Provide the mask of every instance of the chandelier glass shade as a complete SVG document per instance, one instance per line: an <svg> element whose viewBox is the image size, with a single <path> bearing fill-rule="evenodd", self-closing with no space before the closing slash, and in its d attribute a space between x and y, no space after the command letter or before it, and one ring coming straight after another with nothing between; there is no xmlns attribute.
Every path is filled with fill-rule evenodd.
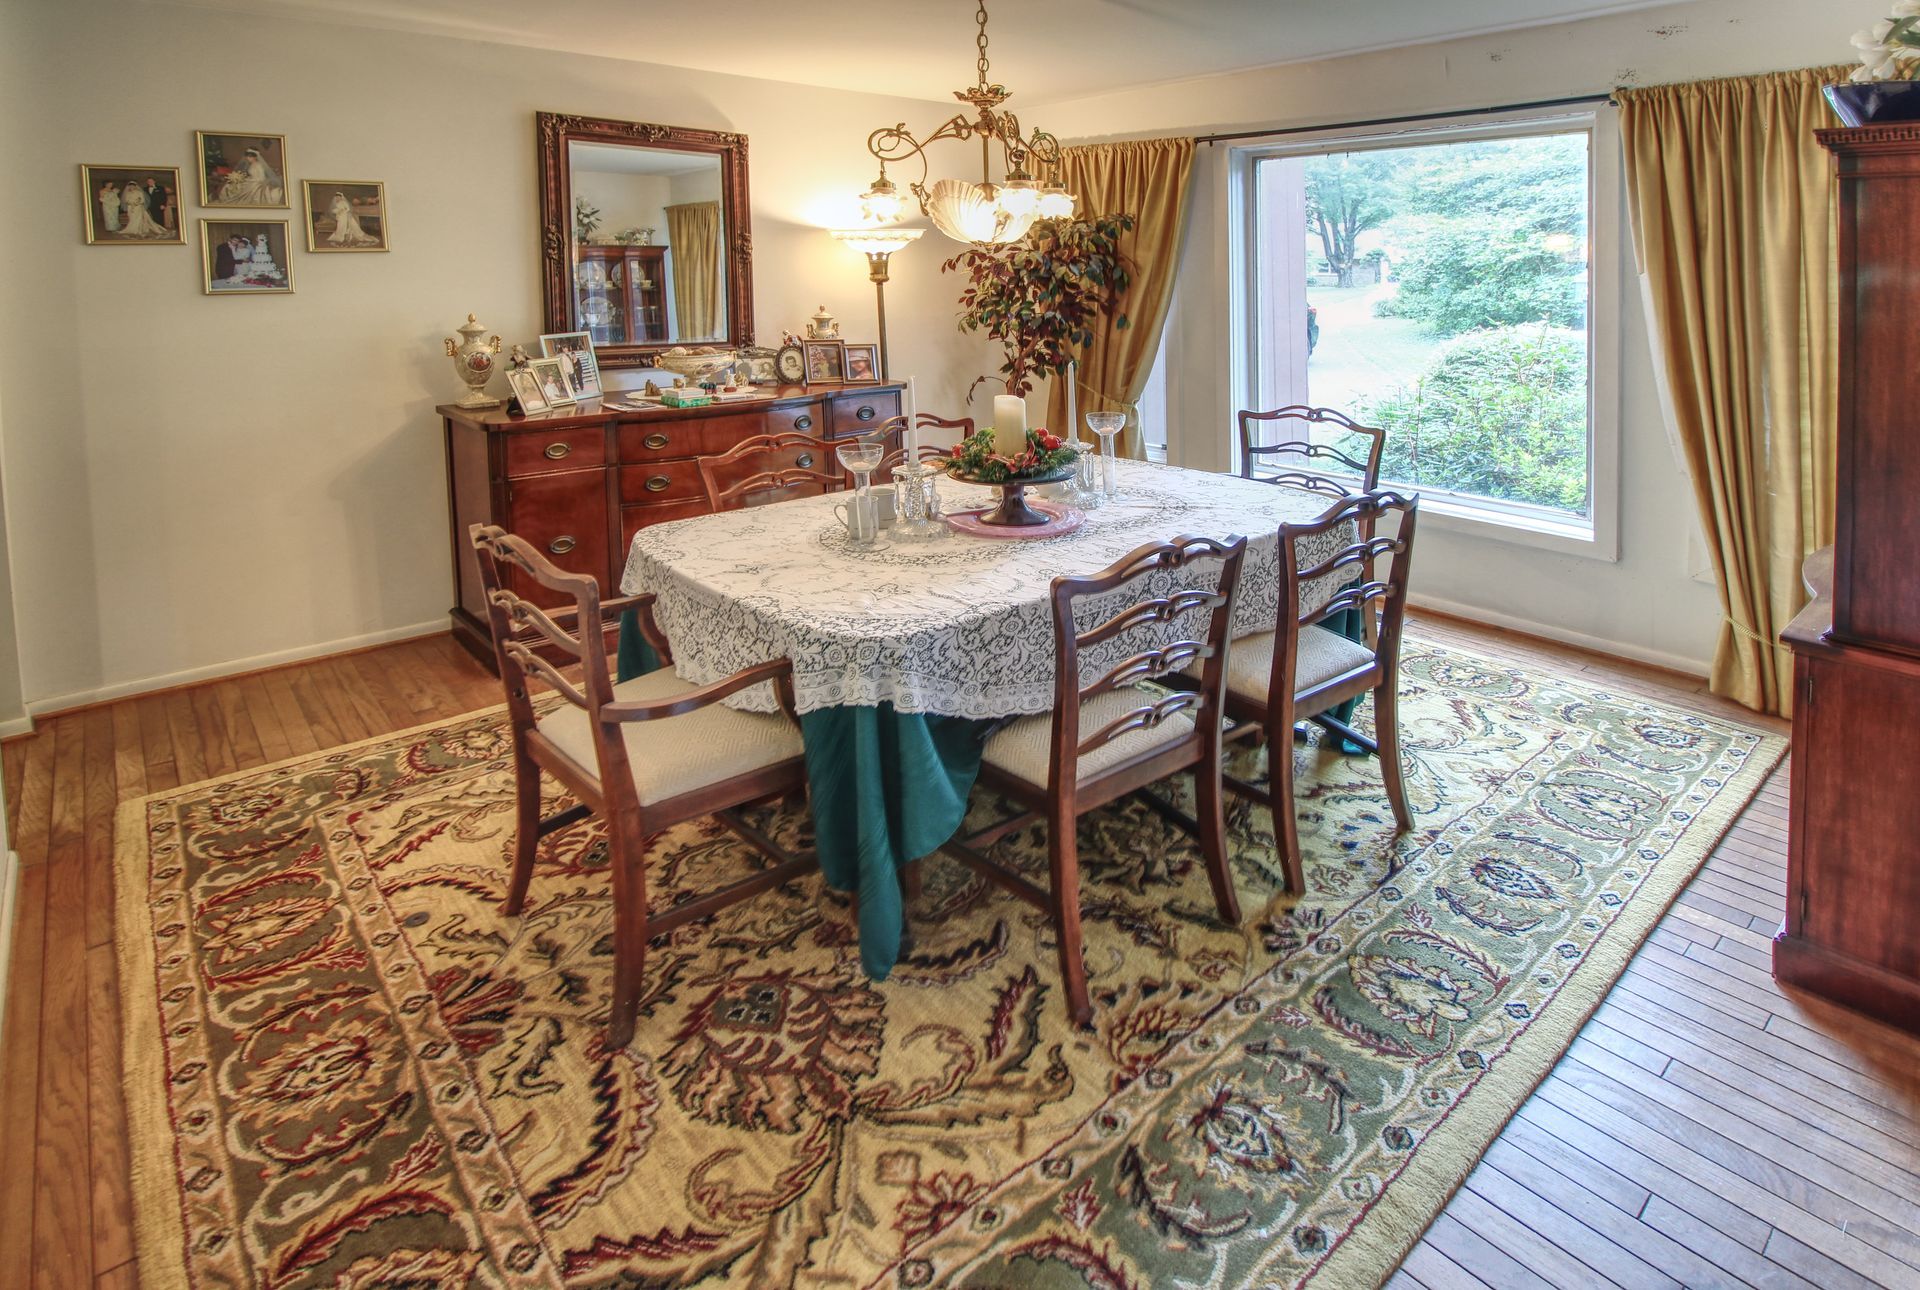
<svg viewBox="0 0 1920 1290"><path fill-rule="evenodd" d="M977 14L978 84L954 93L957 99L972 106L975 116L964 112L943 123L923 140L908 131L904 123L871 132L868 149L880 163L880 175L861 197L862 216L878 224L900 218L906 202L886 171L888 164L919 160L922 177L908 186L922 211L947 238L976 243L1006 243L1022 238L1037 219L1071 216L1076 200L1056 179L1041 183L1027 170L1030 162L1056 175L1063 159L1057 138L1037 128L1025 136L1017 117L1002 108L1011 91L988 80L985 0L979 0ZM933 179L926 150L938 141L977 141L981 151L982 177L979 183L955 178ZM988 169L996 142L1002 154L1004 176L996 183Z"/></svg>

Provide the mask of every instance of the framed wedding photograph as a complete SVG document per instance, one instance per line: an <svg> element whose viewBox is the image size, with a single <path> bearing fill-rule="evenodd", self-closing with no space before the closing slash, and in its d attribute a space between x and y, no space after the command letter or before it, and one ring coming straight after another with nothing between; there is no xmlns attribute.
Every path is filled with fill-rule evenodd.
<svg viewBox="0 0 1920 1290"><path fill-rule="evenodd" d="M288 221L204 219L200 221L203 261L203 294L213 295L289 294L294 290L289 252L290 228Z"/></svg>
<svg viewBox="0 0 1920 1290"><path fill-rule="evenodd" d="M881 379L877 343L848 343L844 345L845 359L845 371L844 380L848 382L877 382Z"/></svg>
<svg viewBox="0 0 1920 1290"><path fill-rule="evenodd" d="M559 359L579 399L602 397L603 387L590 333L586 331L543 334L539 338L543 357Z"/></svg>
<svg viewBox="0 0 1920 1290"><path fill-rule="evenodd" d="M200 202L203 207L286 208L290 206L286 179L285 136L255 133L195 131L196 154L199 158Z"/></svg>
<svg viewBox="0 0 1920 1290"><path fill-rule="evenodd" d="M531 373L539 391L548 408L571 405L578 401L576 393L570 384L562 360L556 357L534 359L526 370Z"/></svg>
<svg viewBox="0 0 1920 1290"><path fill-rule="evenodd" d="M519 403L522 414L533 414L548 411L549 407L536 377L530 368L509 369L506 374L510 390Z"/></svg>
<svg viewBox="0 0 1920 1290"><path fill-rule="evenodd" d="M302 181L307 247L310 252L384 252L389 250L387 217L383 183L376 181L310 180Z"/></svg>
<svg viewBox="0 0 1920 1290"><path fill-rule="evenodd" d="M117 166L81 164L80 169L86 245L183 245L185 241L180 211L180 180L178 168L162 166Z"/></svg>
<svg viewBox="0 0 1920 1290"><path fill-rule="evenodd" d="M846 379L846 356L844 343L839 340L803 340L801 344L805 359L805 379L807 384L838 383Z"/></svg>

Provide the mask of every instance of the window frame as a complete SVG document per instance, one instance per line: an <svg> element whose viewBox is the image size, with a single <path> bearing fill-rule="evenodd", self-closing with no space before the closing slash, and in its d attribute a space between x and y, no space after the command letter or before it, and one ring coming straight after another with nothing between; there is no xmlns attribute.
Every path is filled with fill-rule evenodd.
<svg viewBox="0 0 1920 1290"><path fill-rule="evenodd" d="M1621 164L1616 116L1606 104L1591 107L1474 115L1407 127L1354 130L1334 128L1293 135L1282 141L1235 146L1228 154L1228 273L1231 334L1229 386L1238 407L1252 407L1257 396L1261 355L1258 163L1270 159L1559 133L1585 133L1588 138L1589 180L1588 338L1589 512L1584 518L1537 506L1420 487L1425 527L1608 562L1618 562L1619 474L1620 280L1623 269ZM1233 430L1227 452L1234 470L1239 468L1237 430Z"/></svg>

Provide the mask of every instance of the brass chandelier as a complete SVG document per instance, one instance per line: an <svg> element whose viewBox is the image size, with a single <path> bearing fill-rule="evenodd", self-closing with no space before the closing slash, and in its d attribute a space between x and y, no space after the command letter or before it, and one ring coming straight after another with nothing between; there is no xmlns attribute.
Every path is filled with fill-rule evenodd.
<svg viewBox="0 0 1920 1290"><path fill-rule="evenodd" d="M1030 162L1056 174L1061 162L1061 147L1055 136L1036 128L1025 138L1016 115L1000 109L1012 92L989 80L986 0L979 0L977 15L977 85L954 93L957 99L972 106L978 117L963 112L946 121L923 141L907 130L904 123L871 132L867 148L880 162L880 175L860 199L865 217L878 224L899 219L904 201L887 173L887 164L919 159L922 177L908 186L921 210L943 234L958 241L1003 243L1020 239L1036 219L1071 216L1076 199L1057 182L1040 183L1028 169ZM927 148L944 140L966 141L977 137L980 141L982 178L979 183L951 178L931 180ZM992 146L998 142L1003 156L1003 178L996 185L991 174Z"/></svg>

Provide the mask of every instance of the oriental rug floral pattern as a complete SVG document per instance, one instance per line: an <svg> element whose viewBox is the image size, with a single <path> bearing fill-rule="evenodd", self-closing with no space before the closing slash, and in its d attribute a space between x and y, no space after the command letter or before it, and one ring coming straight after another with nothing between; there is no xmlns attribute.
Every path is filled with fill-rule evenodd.
<svg viewBox="0 0 1920 1290"><path fill-rule="evenodd" d="M1383 1277L1553 1058L1782 749L1777 737L1734 723L1413 642L1405 659L1403 730L1416 831L1396 839L1373 762L1297 746L1308 895L1280 894L1267 811L1236 804L1231 821L1245 925L1220 926L1193 845L1142 803L1092 814L1080 828L1094 1029L1067 1025L1047 920L952 864L931 862L910 951L884 984L863 977L848 911L812 877L655 940L635 1042L615 1052L602 1041L612 958L603 837L586 826L547 839L524 916L500 913L514 823L510 763L498 713L475 717L144 799L123 811L118 896L141 1267L150 1284L210 1286L1176 1286L1363 1284ZM718 828L682 827L658 838L648 878L656 902L704 890L757 862ZM1044 875L1045 840L1034 829L1002 842L1003 853ZM805 840L798 813L767 817L788 842Z"/></svg>

